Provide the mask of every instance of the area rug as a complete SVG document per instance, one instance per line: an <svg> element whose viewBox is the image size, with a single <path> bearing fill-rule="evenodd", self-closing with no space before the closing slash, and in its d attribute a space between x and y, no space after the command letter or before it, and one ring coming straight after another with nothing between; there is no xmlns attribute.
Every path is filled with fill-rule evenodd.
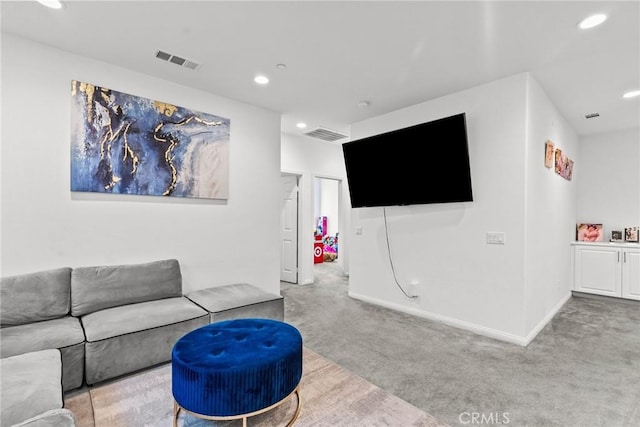
<svg viewBox="0 0 640 427"><path fill-rule="evenodd" d="M371 426L412 426L439 427L447 425L403 400L387 392L308 349L304 347L303 374L301 384L302 408L295 427L329 426L334 427ZM172 416L173 400L171 392L171 368L168 364L65 398L65 406L76 414L78 427L172 427ZM296 401L293 395L287 402L272 411L249 418L247 425L265 427L283 426L290 420L295 410ZM181 412L178 427L210 427L215 426L234 427L243 425L241 420L218 422L201 420Z"/></svg>

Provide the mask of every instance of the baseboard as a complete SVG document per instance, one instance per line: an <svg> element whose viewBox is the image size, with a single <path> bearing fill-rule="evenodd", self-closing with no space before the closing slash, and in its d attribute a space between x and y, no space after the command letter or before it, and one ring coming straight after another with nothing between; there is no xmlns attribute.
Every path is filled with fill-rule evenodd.
<svg viewBox="0 0 640 427"><path fill-rule="evenodd" d="M570 291L566 296L561 299L556 305L534 328L526 337L525 346L532 342L535 338L544 328L552 319L568 300L571 298L572 294Z"/></svg>
<svg viewBox="0 0 640 427"><path fill-rule="evenodd" d="M609 296L588 293L577 291L572 291L572 296L580 298L584 298L603 301L607 301L612 303L631 304L639 304L640 300L629 299L625 298Z"/></svg>
<svg viewBox="0 0 640 427"><path fill-rule="evenodd" d="M349 291L348 295L353 298L376 305L435 321L455 327L473 332L483 336L496 339L521 346L526 346L529 342L526 337L516 335L474 324L438 314L417 309L385 301L355 293Z"/></svg>

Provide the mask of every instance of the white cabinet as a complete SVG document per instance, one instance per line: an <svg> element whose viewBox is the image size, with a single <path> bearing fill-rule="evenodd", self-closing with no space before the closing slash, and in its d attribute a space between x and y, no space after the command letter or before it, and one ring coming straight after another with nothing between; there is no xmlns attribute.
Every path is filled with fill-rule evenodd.
<svg viewBox="0 0 640 427"><path fill-rule="evenodd" d="M640 249L626 248L622 250L622 297L625 298L640 300Z"/></svg>
<svg viewBox="0 0 640 427"><path fill-rule="evenodd" d="M609 296L640 300L640 248L637 244L591 243L575 242L574 247L574 290L576 291Z"/></svg>

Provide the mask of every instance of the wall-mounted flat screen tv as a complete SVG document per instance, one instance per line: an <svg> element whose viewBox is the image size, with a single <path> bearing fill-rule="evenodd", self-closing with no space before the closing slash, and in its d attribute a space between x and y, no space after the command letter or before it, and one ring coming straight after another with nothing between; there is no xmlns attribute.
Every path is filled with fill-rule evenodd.
<svg viewBox="0 0 640 427"><path fill-rule="evenodd" d="M443 203L468 202L473 201L469 154L465 112L451 116L349 142L342 144L351 204L353 208Z"/></svg>

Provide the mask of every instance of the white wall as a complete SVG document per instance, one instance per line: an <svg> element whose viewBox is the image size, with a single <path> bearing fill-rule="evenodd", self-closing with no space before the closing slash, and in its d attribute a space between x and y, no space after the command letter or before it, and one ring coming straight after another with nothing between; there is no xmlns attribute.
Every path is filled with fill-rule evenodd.
<svg viewBox="0 0 640 427"><path fill-rule="evenodd" d="M320 178L315 178L319 182L320 202L319 200L320 209L319 216L327 216L327 229L326 234L333 236L339 231L339 198L340 182L334 179Z"/></svg>
<svg viewBox="0 0 640 427"><path fill-rule="evenodd" d="M580 149L577 135L551 102L542 88L530 75L527 81L527 126L525 176L525 259L525 324L528 340L532 339L570 296L572 287L571 276L571 251L570 242L575 239L575 217L577 198L577 189L584 176L582 163L579 159ZM566 180L555 173L554 168L544 167L545 143L549 139L575 162L573 176L571 181Z"/></svg>
<svg viewBox="0 0 640 427"><path fill-rule="evenodd" d="M624 230L625 227L640 226L640 129L636 128L618 132L602 134L585 137L580 139L580 161L578 165L580 174L580 178L577 183L578 193L577 216L577 222L603 223L605 239L609 240L611 230Z"/></svg>
<svg viewBox="0 0 640 427"><path fill-rule="evenodd" d="M352 125L351 136L353 140L382 132L465 112L467 122L474 201L469 203L425 205L387 208L391 250L394 264L400 283L406 285L412 281L418 281L419 299L408 300L395 285L387 256L382 208L353 208L350 226L350 295L362 299L415 314L440 320L505 340L521 343L526 333L524 318L524 297L525 189L526 85L528 75L520 74L511 77L400 110ZM485 238L486 231L501 231L506 233L506 245L487 245ZM425 159L425 167L437 167L438 159ZM356 227L362 227L363 235L354 235Z"/></svg>
<svg viewBox="0 0 640 427"><path fill-rule="evenodd" d="M316 193L314 187L314 178L320 177L336 179L340 180L339 197L340 208L339 223L342 230L348 229L348 193L342 147L336 144L320 141L316 141L307 137L288 134L282 134L281 147L281 162L282 172L300 175L299 184L300 190L299 195L300 217L299 230L300 234L299 243L299 284L308 284L313 283L313 232L315 225L314 200L321 198ZM348 238L341 233L339 250L338 265L345 273L349 273L349 247Z"/></svg>
<svg viewBox="0 0 640 427"><path fill-rule="evenodd" d="M3 34L2 39L2 197L1 202L2 248L1 275L11 275L64 266L76 267L92 265L136 263L175 257L181 262L184 291L236 282L248 282L273 292L279 291L280 116L272 112L55 49ZM124 92L230 118L231 122L230 153L230 195L227 202L197 199L185 199L70 192L70 89L73 78Z"/></svg>

